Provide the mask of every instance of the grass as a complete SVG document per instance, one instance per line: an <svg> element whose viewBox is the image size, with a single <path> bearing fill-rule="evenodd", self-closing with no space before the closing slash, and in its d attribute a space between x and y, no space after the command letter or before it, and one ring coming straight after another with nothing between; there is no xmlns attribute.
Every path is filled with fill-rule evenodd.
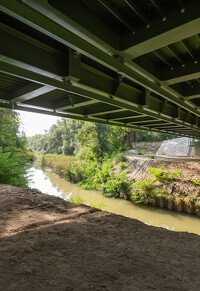
<svg viewBox="0 0 200 291"><path fill-rule="evenodd" d="M106 204L102 202L97 204L89 203L89 207L90 206L97 209L102 210L102 207L106 206L105 205Z"/></svg>
<svg viewBox="0 0 200 291"><path fill-rule="evenodd" d="M49 155L44 155L42 158L42 166L51 168L55 173L62 177L66 178L70 164L74 162L75 161L75 157L73 156L65 156L61 155L47 154Z"/></svg>
<svg viewBox="0 0 200 291"><path fill-rule="evenodd" d="M73 197L69 197L71 198L65 200L68 202L74 204L84 204L85 200L84 198L77 196ZM102 202L97 204L92 204L94 203L89 202L89 206L90 206L97 209L102 210L102 207L106 206L104 205L106 204Z"/></svg>
<svg viewBox="0 0 200 291"><path fill-rule="evenodd" d="M65 200L68 202L74 204L82 204L86 201L81 197L75 196L76 197L71 197L68 199Z"/></svg>

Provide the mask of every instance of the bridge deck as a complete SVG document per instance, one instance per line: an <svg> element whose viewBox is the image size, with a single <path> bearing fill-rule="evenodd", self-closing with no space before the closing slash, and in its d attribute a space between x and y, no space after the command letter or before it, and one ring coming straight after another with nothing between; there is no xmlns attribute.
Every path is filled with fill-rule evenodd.
<svg viewBox="0 0 200 291"><path fill-rule="evenodd" d="M199 62L200 42L200 0L70 0L66 1L60 0L0 0L0 107L38 112L70 118L85 120L142 129L200 138L200 66Z"/></svg>

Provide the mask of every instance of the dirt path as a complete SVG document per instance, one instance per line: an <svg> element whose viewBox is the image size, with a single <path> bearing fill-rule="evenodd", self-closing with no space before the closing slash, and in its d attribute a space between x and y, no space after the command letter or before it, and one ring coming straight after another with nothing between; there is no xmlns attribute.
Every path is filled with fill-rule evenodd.
<svg viewBox="0 0 200 291"><path fill-rule="evenodd" d="M199 290L200 271L200 239L199 235L173 232L163 229L148 226L136 220L101 211L82 205L72 205L59 198L42 194L32 191L4 185L0 185L0 281L0 291L13 290L17 291L42 290L71 290L160 290Z"/></svg>

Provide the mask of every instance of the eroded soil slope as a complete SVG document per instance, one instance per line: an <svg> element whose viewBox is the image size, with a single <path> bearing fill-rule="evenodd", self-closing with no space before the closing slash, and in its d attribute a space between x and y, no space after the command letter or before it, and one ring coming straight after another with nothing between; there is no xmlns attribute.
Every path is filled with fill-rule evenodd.
<svg viewBox="0 0 200 291"><path fill-rule="evenodd" d="M166 191L170 194L179 194L185 196L192 196L196 197L200 203L200 186L194 184L193 180L200 180L200 158L175 157L155 156L155 158L153 159L148 158L146 154L141 156L133 154L130 150L126 154L127 159L126 164L129 171L128 174L129 179L133 181L138 180L153 179L153 176L146 170L152 167L155 168L159 168L164 164L164 171L167 173L176 169L181 172L181 176L177 176L177 179L174 181L168 181L170 182L164 181L162 186L166 186Z"/></svg>
<svg viewBox="0 0 200 291"><path fill-rule="evenodd" d="M0 185L0 253L1 257L0 264L0 291L15 290L60 290L171 290L199 290L200 271L200 239L199 235L173 232L163 229L148 226L136 220L101 211L82 205L72 205L59 198L32 191L4 185Z"/></svg>

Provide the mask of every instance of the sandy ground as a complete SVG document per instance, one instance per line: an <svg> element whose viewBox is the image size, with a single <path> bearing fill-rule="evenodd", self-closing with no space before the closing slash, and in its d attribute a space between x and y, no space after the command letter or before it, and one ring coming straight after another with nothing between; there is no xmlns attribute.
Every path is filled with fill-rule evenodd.
<svg viewBox="0 0 200 291"><path fill-rule="evenodd" d="M40 290L129 290L199 290L200 272L200 236L192 234L174 232L159 228L148 226L136 220L113 214L82 205L72 205L59 198L42 194L37 192L4 185L0 185L0 291L13 290L17 291Z"/></svg>

